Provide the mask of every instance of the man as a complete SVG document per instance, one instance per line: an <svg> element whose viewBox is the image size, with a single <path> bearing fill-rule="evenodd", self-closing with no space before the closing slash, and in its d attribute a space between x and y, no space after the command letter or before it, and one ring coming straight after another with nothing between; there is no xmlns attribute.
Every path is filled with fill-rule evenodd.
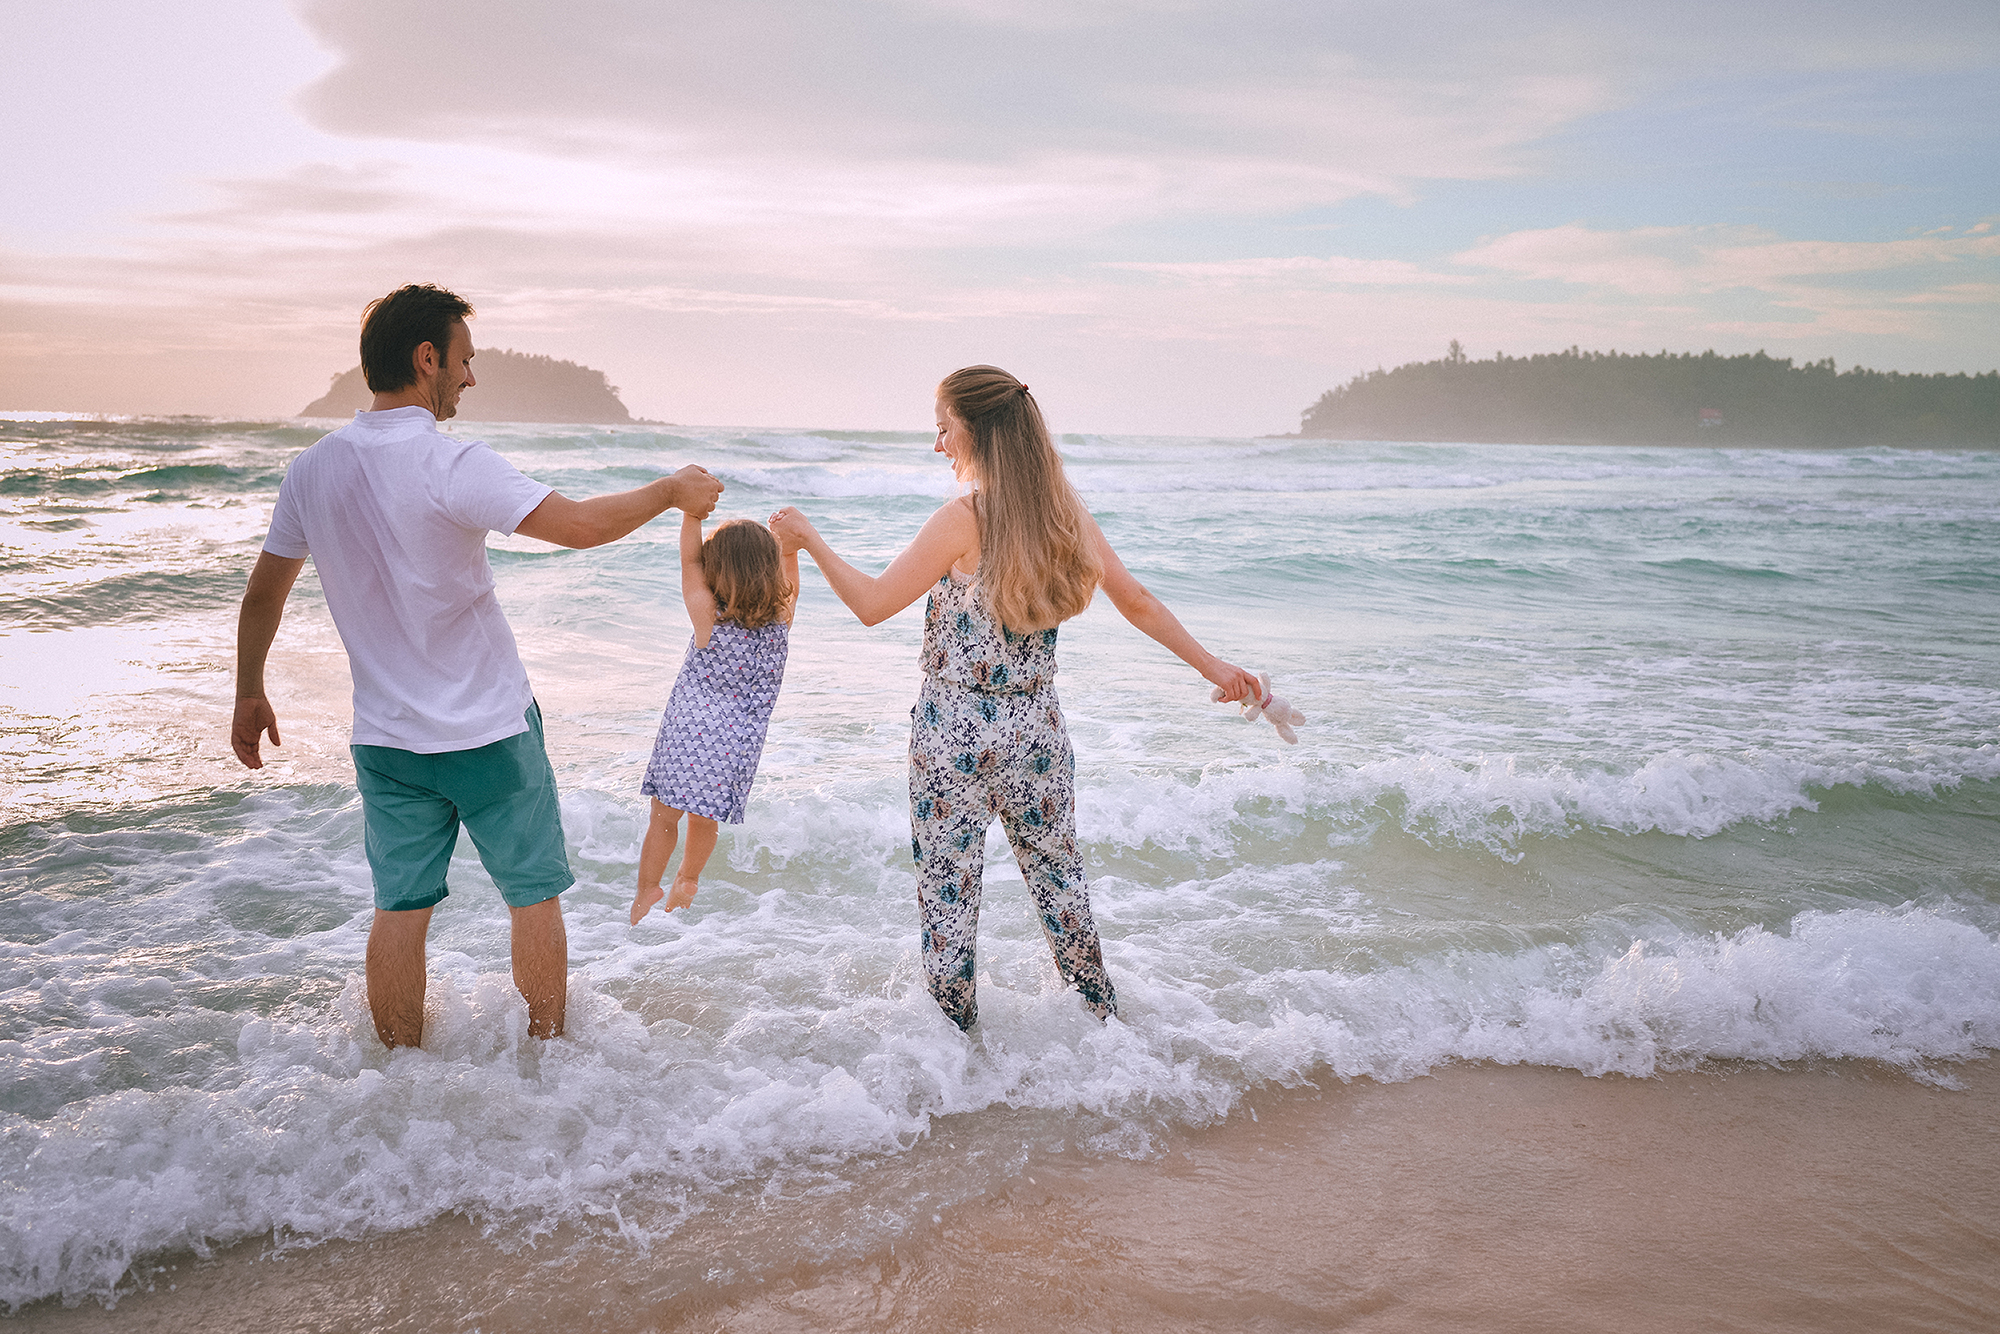
<svg viewBox="0 0 2000 1334"><path fill-rule="evenodd" d="M303 452L289 467L240 611L233 750L246 767L261 768L261 736L281 745L275 713L264 692L264 666L289 593L309 553L353 670L355 759L376 908L366 951L367 988L374 1024L385 1046L421 1045L426 933L462 821L510 909L514 978L527 1003L532 1035L548 1038L563 1032L568 949L558 894L572 884L540 716L509 625L498 604L485 548L486 531L513 532L577 549L617 540L671 507L706 518L724 487L693 464L631 491L576 502L526 478L488 447L439 432L474 379L469 303L435 286L411 284L368 306L359 344L373 407Z"/></svg>

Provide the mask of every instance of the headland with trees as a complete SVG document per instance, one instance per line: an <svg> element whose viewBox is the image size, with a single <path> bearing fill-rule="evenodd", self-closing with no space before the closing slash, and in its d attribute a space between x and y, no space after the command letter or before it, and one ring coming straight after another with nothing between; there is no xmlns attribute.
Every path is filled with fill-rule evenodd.
<svg viewBox="0 0 2000 1334"><path fill-rule="evenodd" d="M1795 365L1791 359L1755 354L1586 352L1574 347L1558 353L1470 361L1455 339L1444 358L1365 373L1326 393L1302 414L1301 436L1357 440L1823 446L1991 446L2000 443L2000 370L1976 374L1910 374L1855 368L1840 372L1832 359Z"/></svg>
<svg viewBox="0 0 2000 1334"><path fill-rule="evenodd" d="M481 349L475 356L473 367L476 383L461 399L458 417L467 421L599 424L631 424L635 421L602 371L544 355ZM347 417L373 402L359 365L334 377L328 393L301 409L301 417Z"/></svg>

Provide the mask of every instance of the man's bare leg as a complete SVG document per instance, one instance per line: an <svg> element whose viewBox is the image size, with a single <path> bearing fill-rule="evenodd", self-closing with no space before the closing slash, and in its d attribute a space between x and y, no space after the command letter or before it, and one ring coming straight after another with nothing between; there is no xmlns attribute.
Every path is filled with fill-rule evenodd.
<svg viewBox="0 0 2000 1334"><path fill-rule="evenodd" d="M665 805L655 798L650 800L649 825L642 844L636 891L630 914L631 923L635 926L662 897L661 881L678 840L678 825L682 812Z"/></svg>
<svg viewBox="0 0 2000 1334"><path fill-rule="evenodd" d="M369 1004L378 1036L386 1047L421 1046L426 982L425 943L433 908L375 912L367 943L365 971Z"/></svg>
<svg viewBox="0 0 2000 1334"><path fill-rule="evenodd" d="M687 842L682 862L673 880L672 890L667 899L667 911L690 905L696 896L699 876L717 843L718 825L715 820L689 812Z"/></svg>
<svg viewBox="0 0 2000 1334"><path fill-rule="evenodd" d="M566 935L559 895L525 907L511 908L513 976L529 1008L529 1035L540 1038L560 1037L564 1029L568 964Z"/></svg>

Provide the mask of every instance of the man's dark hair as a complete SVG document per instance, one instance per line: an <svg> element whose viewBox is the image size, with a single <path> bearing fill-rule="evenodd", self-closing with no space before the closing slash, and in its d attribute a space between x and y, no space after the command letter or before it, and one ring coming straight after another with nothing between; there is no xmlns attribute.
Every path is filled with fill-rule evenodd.
<svg viewBox="0 0 2000 1334"><path fill-rule="evenodd" d="M431 342L442 365L451 343L452 325L476 314L472 306L456 294L431 284L409 284L369 304L364 313L360 338L361 367L369 390L380 393L401 390L416 382L413 354L422 343Z"/></svg>

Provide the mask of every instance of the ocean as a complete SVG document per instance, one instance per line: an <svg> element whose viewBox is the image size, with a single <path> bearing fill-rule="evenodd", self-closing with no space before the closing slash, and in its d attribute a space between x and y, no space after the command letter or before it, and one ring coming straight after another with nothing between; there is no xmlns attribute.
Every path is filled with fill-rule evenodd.
<svg viewBox="0 0 2000 1334"><path fill-rule="evenodd" d="M1122 1017L1100 1026L1062 989L997 826L988 846L977 1033L961 1036L928 999L918 965L904 760L922 608L863 629L807 566L790 661L745 825L726 828L693 908L627 925L644 815L637 783L686 640L672 517L610 547L578 553L495 536L491 562L546 719L576 885L565 897L573 963L567 1036L529 1040L498 894L463 841L432 930L426 1046L389 1055L372 1035L360 975L372 901L350 759L346 663L309 565L293 595L269 673L284 744L253 774L227 751L235 611L286 465L326 424L14 417L0 428L0 1310L165 1291L179 1265L249 1241L264 1255L471 1233L500 1252L641 1267L654 1294L700 1293L884 1253L1051 1162L1139 1163L1285 1089L1354 1090L1467 1068L1535 1067L1610 1080L1763 1069L1798 1088L1829 1063L1858 1063L1897 1084L1955 1091L2000 1043L2000 453L1715 449L1060 436L1070 475L1126 564L1216 653L1270 676L1307 718L1295 747L1208 697L1206 683L1099 603L1061 629L1059 690L1078 753L1079 832ZM879 568L954 487L926 432L455 425L573 497L624 488L691 461L725 480L719 519L798 504L846 558Z"/></svg>

